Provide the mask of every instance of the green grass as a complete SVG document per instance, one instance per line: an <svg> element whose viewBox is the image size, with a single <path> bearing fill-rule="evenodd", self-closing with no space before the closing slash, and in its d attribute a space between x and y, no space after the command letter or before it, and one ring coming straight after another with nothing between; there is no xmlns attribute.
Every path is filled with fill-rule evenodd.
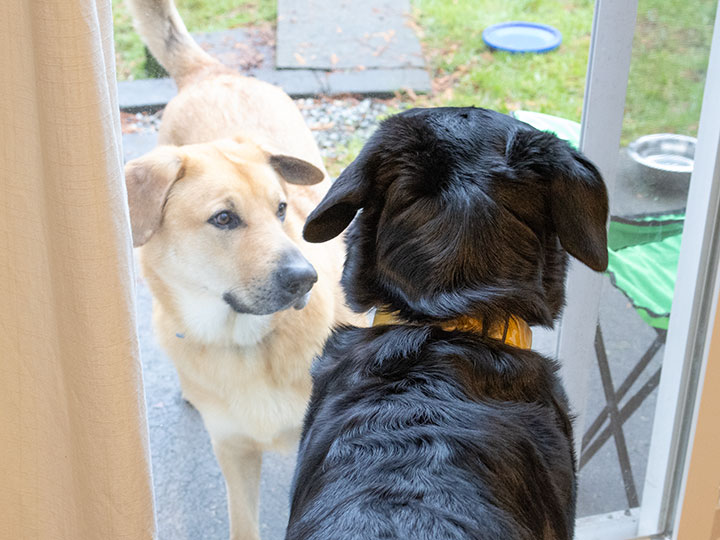
<svg viewBox="0 0 720 540"><path fill-rule="evenodd" d="M208 32L267 22L274 22L276 15L276 0L175 0L181 16L190 32ZM131 18L123 0L112 0L116 55L116 64L118 80L124 80L148 77L144 67L145 60L144 47L133 27Z"/></svg>
<svg viewBox="0 0 720 540"><path fill-rule="evenodd" d="M416 19L424 33L422 41L434 77L440 89L438 95L419 101L426 105L482 106L505 112L521 109L537 111L579 121L581 116L594 4L592 0L412 0ZM717 2L713 0L641 0L627 97L623 139L624 144L640 135L664 131L692 135L696 134L714 14ZM509 20L525 20L553 25L563 33L563 43L557 51L539 55L520 55L490 51L482 42L482 30L491 24Z"/></svg>
<svg viewBox="0 0 720 540"><path fill-rule="evenodd" d="M414 0L413 5L417 21L425 33L423 44L436 80L443 86L451 83L450 90L441 90L439 96L431 100L433 105L480 106L506 112L524 108L576 120L580 120L594 4L593 0L457 0ZM545 23L557 27L563 35L563 43L559 49L550 53L520 55L502 52L491 52L482 41L482 30L493 24L510 20L521 20Z"/></svg>
<svg viewBox="0 0 720 540"><path fill-rule="evenodd" d="M626 104L623 134L624 144L643 134L666 132L696 136L701 105L713 24L717 2L713 0L641 0L638 16L638 29L635 37Z"/></svg>

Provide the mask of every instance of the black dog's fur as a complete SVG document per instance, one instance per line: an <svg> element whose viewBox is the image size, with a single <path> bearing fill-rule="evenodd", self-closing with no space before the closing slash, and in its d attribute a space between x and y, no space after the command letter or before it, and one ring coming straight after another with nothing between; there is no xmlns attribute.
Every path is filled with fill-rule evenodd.
<svg viewBox="0 0 720 540"><path fill-rule="evenodd" d="M574 535L575 463L567 401L552 360L476 333L442 330L436 323L467 315L495 322L513 314L532 324L551 326L563 307L566 250L592 268L601 271L607 264L605 225L608 213L606 188L597 170L587 159L557 138L496 112L475 108L414 109L386 120L308 218L304 233L308 241L325 241L341 233L352 220L343 283L349 302L360 312L377 305L398 313L409 323L367 329L341 328L334 333L313 368L314 388L304 426L293 489L287 540L450 539L569 539Z"/></svg>

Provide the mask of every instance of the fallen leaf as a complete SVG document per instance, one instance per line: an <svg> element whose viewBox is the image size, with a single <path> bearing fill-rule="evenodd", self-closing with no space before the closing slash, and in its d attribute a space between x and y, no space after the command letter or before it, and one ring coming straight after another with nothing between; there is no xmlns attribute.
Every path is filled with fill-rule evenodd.
<svg viewBox="0 0 720 540"><path fill-rule="evenodd" d="M413 20L409 19L407 19L404 24L413 30L417 36L417 37L422 38L426 35L425 34L421 27Z"/></svg>
<svg viewBox="0 0 720 540"><path fill-rule="evenodd" d="M386 32L382 32L381 34L384 40L388 43L391 41L394 36L396 32L394 29L392 29Z"/></svg>
<svg viewBox="0 0 720 540"><path fill-rule="evenodd" d="M331 129L335 126L335 122L328 122L330 123L319 124L315 124L310 126L310 130L313 131L322 131Z"/></svg>
<svg viewBox="0 0 720 540"><path fill-rule="evenodd" d="M388 49L389 45L386 44L377 48L376 50L372 52L372 55L376 57L383 53Z"/></svg>
<svg viewBox="0 0 720 540"><path fill-rule="evenodd" d="M451 75L444 75L446 76L439 77L435 79L435 82L438 86L443 87L447 86L450 83L452 83L452 79Z"/></svg>
<svg viewBox="0 0 720 540"><path fill-rule="evenodd" d="M333 66L337 64L339 60L337 55L334 53L332 53L330 59L331 63Z"/></svg>
<svg viewBox="0 0 720 540"><path fill-rule="evenodd" d="M306 62L305 58L298 53L294 53L294 55L295 60L301 65L306 65L307 62Z"/></svg>

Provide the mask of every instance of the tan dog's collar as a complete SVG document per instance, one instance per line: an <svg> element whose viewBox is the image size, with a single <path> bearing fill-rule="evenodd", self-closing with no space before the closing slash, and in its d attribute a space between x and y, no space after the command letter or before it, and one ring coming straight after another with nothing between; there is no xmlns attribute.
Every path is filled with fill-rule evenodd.
<svg viewBox="0 0 720 540"><path fill-rule="evenodd" d="M486 329L481 318L461 317L437 324L446 331L459 330L478 333L490 338L498 340L508 345L523 349L530 349L532 345L532 331L527 323L522 319L514 315L509 315L505 320L491 325ZM378 308L374 314L373 326L377 326L393 324L408 324L408 321L402 319L395 313Z"/></svg>

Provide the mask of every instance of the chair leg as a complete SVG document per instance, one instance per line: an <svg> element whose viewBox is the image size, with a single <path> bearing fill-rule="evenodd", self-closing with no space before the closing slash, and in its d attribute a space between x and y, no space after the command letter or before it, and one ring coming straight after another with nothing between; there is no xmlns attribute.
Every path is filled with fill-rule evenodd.
<svg viewBox="0 0 720 540"><path fill-rule="evenodd" d="M642 403L652 392L657 386L659 382L661 371L659 367L655 372L638 391L635 395L632 396L624 406L620 408L620 413L623 423L632 416ZM589 461L613 434L613 433L608 425L589 445L583 447L579 468L582 468Z"/></svg>
<svg viewBox="0 0 720 540"><path fill-rule="evenodd" d="M637 380L657 352L663 345L665 341L664 332L658 331L658 335L641 358L622 383L616 392L616 401L619 402L624 398L627 392ZM582 443L582 447L586 448L601 428L608 414L608 406L605 406L593 422L587 429L583 437ZM596 354L602 354L607 357L602 336L596 333L595 346Z"/></svg>
<svg viewBox="0 0 720 540"><path fill-rule="evenodd" d="M655 329L658 335L638 363L616 391L613 388L611 375L601 328L599 323L596 330L595 346L600 373L607 404L592 424L583 438L583 449L579 463L580 469L590 460L611 436L614 438L629 507L637 507L639 503L622 426L632 415L659 384L661 368L658 368L639 390L618 410L618 404L641 374L659 349L665 343L666 331ZM593 438L606 418L610 419L609 424L597 437Z"/></svg>
<svg viewBox="0 0 720 540"><path fill-rule="evenodd" d="M610 425L615 443L625 490L629 505L632 508L639 506L639 500L635 485L626 442L622 428L622 422L618 408L617 396L614 390L613 384L606 352L602 346L602 354L598 354L598 364L603 388L608 409L608 414ZM598 324L596 332L596 341L602 342L602 331Z"/></svg>

